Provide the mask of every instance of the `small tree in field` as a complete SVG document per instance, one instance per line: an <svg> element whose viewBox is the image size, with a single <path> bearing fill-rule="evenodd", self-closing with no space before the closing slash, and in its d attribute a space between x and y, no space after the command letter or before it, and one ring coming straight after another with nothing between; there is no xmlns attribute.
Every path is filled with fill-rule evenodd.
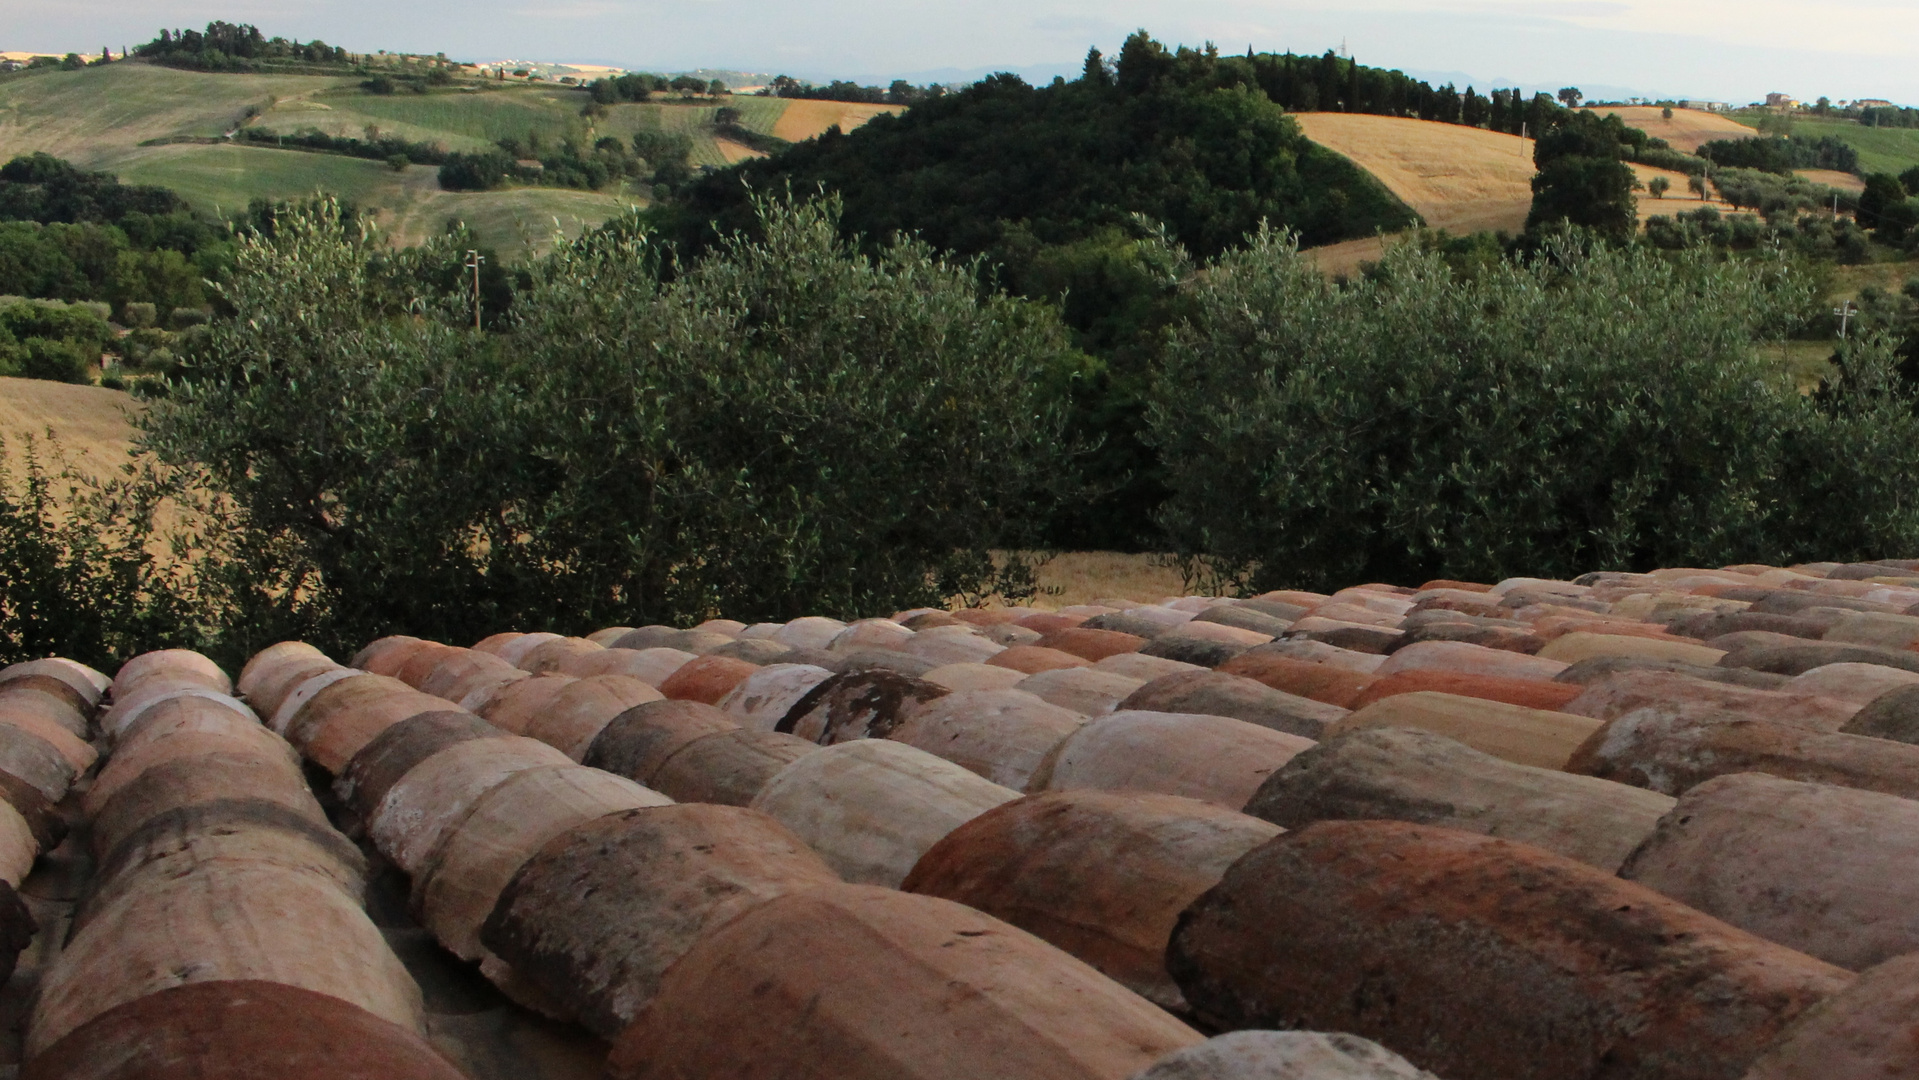
<svg viewBox="0 0 1919 1080"><path fill-rule="evenodd" d="M1655 176L1648 183L1648 190L1655 199L1663 199L1671 187L1670 180L1663 176Z"/></svg>
<svg viewBox="0 0 1919 1080"><path fill-rule="evenodd" d="M1707 197L1707 182L1704 176L1698 175L1693 175L1688 178L1688 187L1701 201L1705 201Z"/></svg>
<svg viewBox="0 0 1919 1080"><path fill-rule="evenodd" d="M1674 115L1674 111L1671 106L1667 106L1662 109L1662 119L1671 120Z"/></svg>

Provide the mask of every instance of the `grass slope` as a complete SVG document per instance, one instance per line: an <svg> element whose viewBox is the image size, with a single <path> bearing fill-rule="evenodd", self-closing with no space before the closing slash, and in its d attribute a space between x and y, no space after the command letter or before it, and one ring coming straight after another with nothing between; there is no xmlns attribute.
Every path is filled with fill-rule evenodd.
<svg viewBox="0 0 1919 1080"><path fill-rule="evenodd" d="M286 102L354 84L350 79L308 76L206 75L131 62L75 71L22 74L0 79L0 160L35 151L45 151L94 168L105 158L128 151L143 142L174 137L215 137L238 125L249 106L264 107L276 98Z"/></svg>
<svg viewBox="0 0 1919 1080"><path fill-rule="evenodd" d="M331 155L289 152L245 146L186 144L134 149L104 164L127 181L171 187L204 213L219 214L241 210L251 198L298 198L325 191L375 210L377 222L399 243L416 243L460 220L472 227L482 241L510 258L549 250L555 233L573 237L640 202L638 192L594 192L552 188L530 188L478 193L449 193L438 188L436 168L415 165L398 174L382 163Z"/></svg>
<svg viewBox="0 0 1919 1080"><path fill-rule="evenodd" d="M127 183L160 185L176 191L199 211L225 216L244 209L251 198L295 198L325 191L363 205L387 205L405 185L404 177L379 162L330 155L295 153L239 145L177 144L127 149L91 163L114 173Z"/></svg>

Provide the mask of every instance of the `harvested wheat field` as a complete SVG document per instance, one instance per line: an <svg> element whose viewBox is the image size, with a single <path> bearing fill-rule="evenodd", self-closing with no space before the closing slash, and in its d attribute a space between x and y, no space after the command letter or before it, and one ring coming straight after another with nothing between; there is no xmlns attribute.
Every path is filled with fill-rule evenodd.
<svg viewBox="0 0 1919 1080"><path fill-rule="evenodd" d="M1518 232L1524 228L1532 197L1532 140L1450 124L1366 115L1313 113L1296 115L1309 137L1369 171L1434 227L1458 234L1484 230ZM1689 192L1685 173L1631 164L1641 189L1637 194L1638 220L1711 207L1723 213L1739 212L1718 197L1702 201ZM1379 260L1394 236L1361 238L1311 249L1309 255L1326 274L1351 275L1365 263ZM1654 177L1664 177L1671 187L1666 199L1654 199L1646 189Z"/></svg>
<svg viewBox="0 0 1919 1080"><path fill-rule="evenodd" d="M0 378L0 437L5 443L5 455L9 468L17 469L23 445L29 437L39 443L40 459L52 471L58 471L44 445L50 430L60 452L82 475L102 479L118 475L130 452L133 432L127 418L143 406L127 393L98 387L19 378Z"/></svg>
<svg viewBox="0 0 1919 1080"><path fill-rule="evenodd" d="M1617 115L1629 126L1644 131L1652 137L1663 139L1675 149L1691 153L1704 143L1715 140L1749 138L1759 134L1755 129L1726 116L1697 110L1675 109L1671 119L1664 118L1661 107L1647 106L1605 107L1604 113Z"/></svg>
<svg viewBox="0 0 1919 1080"><path fill-rule="evenodd" d="M896 114L905 111L905 106L795 99L791 101L774 125L772 133L777 138L797 142L817 137L837 124L845 132L861 126L879 114Z"/></svg>
<svg viewBox="0 0 1919 1080"><path fill-rule="evenodd" d="M1296 113L1304 133L1313 141L1344 156L1372 174L1424 218L1429 226L1457 233L1522 228L1530 206L1533 141L1465 126L1401 118L1354 114Z"/></svg>

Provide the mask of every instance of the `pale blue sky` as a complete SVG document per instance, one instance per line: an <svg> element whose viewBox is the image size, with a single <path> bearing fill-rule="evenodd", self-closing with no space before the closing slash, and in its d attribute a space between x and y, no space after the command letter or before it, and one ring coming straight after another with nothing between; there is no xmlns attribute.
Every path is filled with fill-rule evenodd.
<svg viewBox="0 0 1919 1080"><path fill-rule="evenodd" d="M352 48L442 52L464 59L512 58L605 63L654 70L712 67L875 79L948 70L1071 68L1091 44L1110 50L1133 28L1145 27L1167 42L1215 42L1223 49L1319 51L1346 42L1361 61L1419 72L1458 73L1481 84L1566 85L1746 101L1775 89L1806 97L1882 97L1919 105L1919 0L1738 0L1347 0L1224 0L1199 4L1160 0L975 0L969 2L801 0L125 0L0 0L0 50L94 50L145 41L160 26L199 25L212 18L255 22L270 33L325 40Z"/></svg>

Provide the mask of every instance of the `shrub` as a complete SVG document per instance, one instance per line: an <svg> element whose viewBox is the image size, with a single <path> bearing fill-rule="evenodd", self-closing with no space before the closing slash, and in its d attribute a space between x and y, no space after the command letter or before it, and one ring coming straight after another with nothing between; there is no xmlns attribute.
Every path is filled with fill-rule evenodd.
<svg viewBox="0 0 1919 1080"><path fill-rule="evenodd" d="M1896 245L1906 238L1919 224L1919 199L1907 198L1886 205L1879 210L1877 231L1882 240Z"/></svg>
<svg viewBox="0 0 1919 1080"><path fill-rule="evenodd" d="M21 358L19 362L19 375L29 378L71 383L85 382L101 354L96 350L91 353L81 344L73 341L32 337L21 342Z"/></svg>
<svg viewBox="0 0 1919 1080"><path fill-rule="evenodd" d="M1911 495L1919 467L1911 400L1884 379L1878 359L1844 375L1828 409L1802 399L1754 345L1809 315L1814 292L1784 262L1719 260L1709 253L1590 248L1559 238L1536 257L1459 279L1434 252L1399 246L1364 280L1343 289L1326 282L1282 235L1266 234L1189 281L1193 319L1173 332L1148 418L1174 493L1161 517L1185 555L1207 555L1237 583L1322 588L1368 579L1412 583L1440 576L1492 580L1516 572L1565 577L1591 570L1860 556L1919 548L1919 516Z"/></svg>
<svg viewBox="0 0 1919 1080"><path fill-rule="evenodd" d="M157 522L162 505L179 492L162 474L146 468L135 480L104 486L89 485L62 463L51 472L31 440L0 457L0 665L59 654L110 671L137 652L172 646L205 647L208 610L198 598L205 595L179 551L169 551ZM8 460L20 462L21 472L8 468ZM59 464L58 444L49 444Z"/></svg>
<svg viewBox="0 0 1919 1080"><path fill-rule="evenodd" d="M1830 210L1835 204L1842 210L1860 209L1863 196L1845 192L1795 176L1781 176L1757 170L1722 168L1714 171L1712 181L1722 195L1732 206L1753 209L1769 216L1803 210Z"/></svg>
<svg viewBox="0 0 1919 1080"><path fill-rule="evenodd" d="M14 302L0 309L0 373L65 382L84 382L97 362L112 333L99 309L105 305L81 304L66 305L53 302Z"/></svg>
<svg viewBox="0 0 1919 1080"><path fill-rule="evenodd" d="M1875 173L1866 177L1864 191L1860 194L1858 204L1858 216L1862 224L1875 229L1883 228L1888 224L1881 218L1889 208L1898 206L1907 200L1909 193L1898 178L1889 174ZM1899 222L1895 219L1891 224L1896 228Z"/></svg>
<svg viewBox="0 0 1919 1080"><path fill-rule="evenodd" d="M450 191L484 191L498 189L517 173L515 160L502 151L491 150L472 153L448 153L438 172L438 183L442 189Z"/></svg>
<svg viewBox="0 0 1919 1080"><path fill-rule="evenodd" d="M344 229L336 211L281 216L277 239L244 242L240 274L226 295L235 317L216 321L186 380L144 418L148 441L172 463L205 462L210 489L233 500L246 532L233 565L245 568L246 636L264 642L296 632L337 648L394 630L465 641L500 626L583 630L613 622L695 622L718 610L744 618L864 614L1031 583L995 572L988 550L1026 542L1023 514L1069 481L1053 372L1070 372L1078 360L1050 309L981 293L970 268L945 265L917 244L896 243L869 260L839 238L835 204L762 206L763 242L731 241L666 284L647 240L614 230L566 246L533 270L504 336L474 335L457 292L437 288L470 243L456 235L398 253Z"/></svg>
<svg viewBox="0 0 1919 1080"><path fill-rule="evenodd" d="M1859 164L1857 150L1834 136L1825 136L1815 140L1800 136L1782 137L1776 136L1710 141L1697 148L1699 156L1722 166L1759 170L1786 175L1797 169L1828 169L1846 172L1858 172Z"/></svg>
<svg viewBox="0 0 1919 1080"><path fill-rule="evenodd" d="M1695 175L1702 174L1711 164L1702 158L1673 149L1665 145L1649 145L1633 153L1631 160L1650 166Z"/></svg>

